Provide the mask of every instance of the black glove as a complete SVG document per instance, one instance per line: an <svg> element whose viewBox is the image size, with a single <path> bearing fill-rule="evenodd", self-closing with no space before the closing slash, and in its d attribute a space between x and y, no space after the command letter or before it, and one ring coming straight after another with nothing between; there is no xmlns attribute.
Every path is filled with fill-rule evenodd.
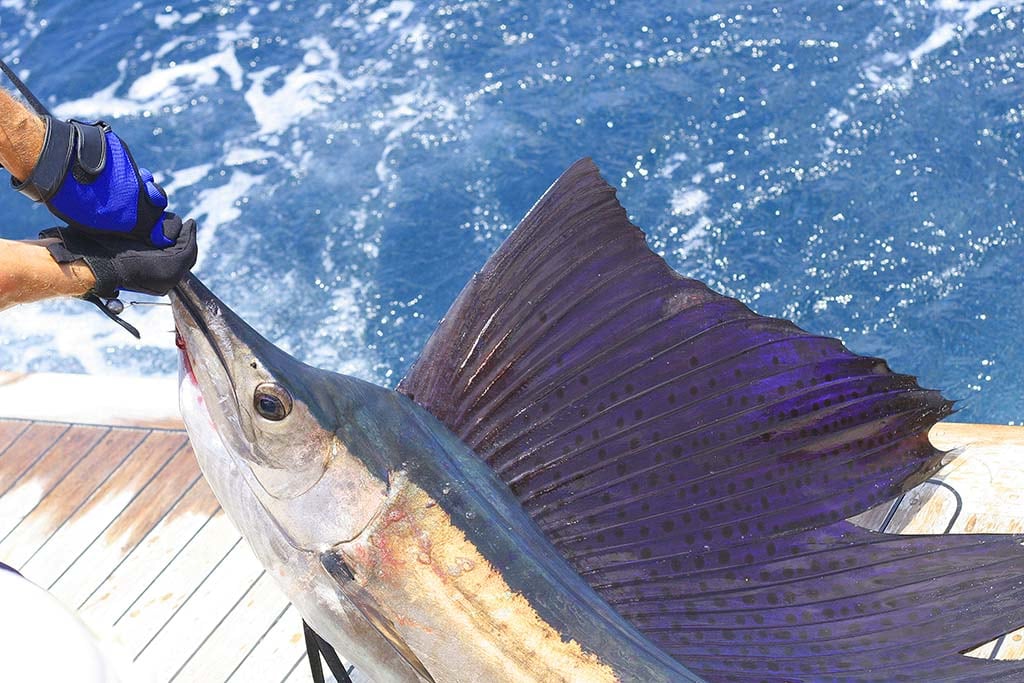
<svg viewBox="0 0 1024 683"><path fill-rule="evenodd" d="M167 248L148 246L132 239L108 236L95 236L65 227L54 227L38 233L41 238L59 238L60 242L54 242L47 247L55 262L63 264L83 259L97 278L91 294L113 299L123 289L159 296L166 295L195 264L197 256L196 225L192 218L183 222L175 215L169 212L164 223L165 235L175 243Z"/></svg>

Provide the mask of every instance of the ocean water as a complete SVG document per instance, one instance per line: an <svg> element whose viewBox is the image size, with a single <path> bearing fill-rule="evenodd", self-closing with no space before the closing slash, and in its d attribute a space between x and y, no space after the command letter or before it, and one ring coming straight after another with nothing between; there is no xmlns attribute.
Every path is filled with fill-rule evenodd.
<svg viewBox="0 0 1024 683"><path fill-rule="evenodd" d="M460 288L558 174L578 157L593 156L652 245L675 268L769 315L786 316L812 332L840 336L854 352L886 357L892 366L961 401L958 419L1019 424L1024 419L1022 266L1024 262L1024 5L1021 1L715 2L290 2L4 2L0 3L0 51L58 115L109 120L170 192L173 208L201 224L198 275L231 306L278 344L306 361L387 384L396 384ZM139 344L85 303L70 301L20 307L0 314L0 369L140 374L176 373L170 312L163 306L130 306L124 316L144 331ZM12 192L0 196L0 237L24 238L51 224L48 213Z"/></svg>

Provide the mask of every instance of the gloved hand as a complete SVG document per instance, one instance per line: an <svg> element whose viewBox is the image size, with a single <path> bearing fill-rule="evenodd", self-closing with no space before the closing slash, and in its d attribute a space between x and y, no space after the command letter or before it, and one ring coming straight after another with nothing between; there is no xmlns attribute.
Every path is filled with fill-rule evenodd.
<svg viewBox="0 0 1024 683"><path fill-rule="evenodd" d="M12 178L13 187L35 201L45 202L50 211L74 229L97 235L114 236L165 249L175 243L175 230L180 229L180 219L165 210L167 206L167 195L154 181L150 172L137 166L126 144L103 122L89 124L74 120L66 122L44 115L46 130L42 151L30 176L22 181Z"/></svg>
<svg viewBox="0 0 1024 683"><path fill-rule="evenodd" d="M110 299L117 296L119 290L123 289L160 296L165 294L173 288L195 263L197 257L196 224L192 218L183 222L174 213L166 213L162 225L173 245L165 248L143 245L131 239L107 236L95 237L64 227L55 227L39 232L40 238L59 238L60 241L49 244L47 248L56 262L64 264L83 259L97 278L91 294Z"/></svg>

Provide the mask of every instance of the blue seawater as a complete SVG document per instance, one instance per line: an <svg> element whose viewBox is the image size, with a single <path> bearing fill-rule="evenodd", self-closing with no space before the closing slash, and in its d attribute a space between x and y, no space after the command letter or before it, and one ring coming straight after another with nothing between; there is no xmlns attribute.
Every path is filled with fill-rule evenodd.
<svg viewBox="0 0 1024 683"><path fill-rule="evenodd" d="M305 361L394 385L457 293L556 176L579 156L594 156L633 218L672 266L770 315L789 317L808 330L840 337L858 353L884 356L892 366L962 401L959 419L1019 424L1024 418L1022 268L1024 264L1024 6L989 0L790 2L470 2L224 2L11 2L0 5L0 51L58 115L108 119L170 191L174 208L201 223L200 276L257 328ZM0 369L161 375L176 372L167 307L134 305L125 314L145 332L139 344L83 302L22 306L0 315ZM48 213L7 192L0 236L23 239L51 223Z"/></svg>

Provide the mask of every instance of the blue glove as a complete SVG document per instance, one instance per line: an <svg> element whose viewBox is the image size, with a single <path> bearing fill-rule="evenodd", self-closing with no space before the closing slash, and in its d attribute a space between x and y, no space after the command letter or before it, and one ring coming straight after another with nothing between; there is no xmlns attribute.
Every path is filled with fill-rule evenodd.
<svg viewBox="0 0 1024 683"><path fill-rule="evenodd" d="M137 166L126 144L103 121L92 124L71 120L66 122L44 115L46 130L42 152L31 174L21 182L12 178L13 187L35 201L45 202L50 211L73 228L93 235L125 238L163 249L174 244L174 240L168 236L176 230L165 230L165 223L174 215L165 211L167 204L167 195L154 181L152 173Z"/></svg>

